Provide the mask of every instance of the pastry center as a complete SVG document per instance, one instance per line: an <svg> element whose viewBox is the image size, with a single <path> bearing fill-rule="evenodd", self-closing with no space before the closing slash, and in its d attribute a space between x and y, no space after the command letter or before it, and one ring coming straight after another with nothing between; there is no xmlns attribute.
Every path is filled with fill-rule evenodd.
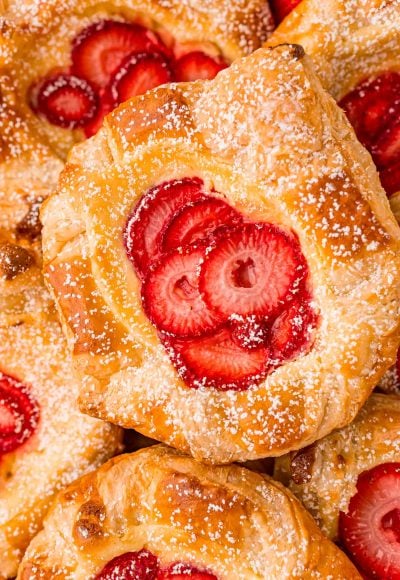
<svg viewBox="0 0 400 580"><path fill-rule="evenodd" d="M194 177L164 183L148 191L140 200L129 217L123 234L127 256L141 281L141 295L144 311L158 331L158 335L179 375L191 388L210 387L223 390L245 389L258 384L271 372L284 363L308 352L312 346L318 319L311 299L309 270L296 235L271 223L250 221L233 207L217 191L207 191L202 180Z"/></svg>
<svg viewBox="0 0 400 580"><path fill-rule="evenodd" d="M176 81L190 81L200 79L211 79L228 65L221 56L210 55L199 50L182 53L182 47L178 48L174 40L169 40L167 45L156 32L138 23L113 20L104 20L95 23L81 30L71 43L70 63L63 70L59 67L50 71L32 87L30 95L30 105L37 115L56 126L71 130L81 129L87 137L93 136L100 127L105 116L121 103L165 83Z"/></svg>

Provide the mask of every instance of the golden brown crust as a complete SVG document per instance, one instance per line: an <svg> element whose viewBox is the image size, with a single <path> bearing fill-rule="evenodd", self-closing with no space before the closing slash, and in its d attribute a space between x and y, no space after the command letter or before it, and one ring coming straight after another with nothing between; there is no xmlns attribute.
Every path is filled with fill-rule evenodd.
<svg viewBox="0 0 400 580"><path fill-rule="evenodd" d="M393 395L373 394L353 422L346 427L334 432L305 450L279 458L275 464L275 476L289 487L316 519L322 530L332 539L337 539L339 511L347 511L349 501L356 491L357 478L363 472L383 463L400 461L400 397ZM307 469L303 471L303 477L299 479L299 467L301 463L307 464Z"/></svg>
<svg viewBox="0 0 400 580"><path fill-rule="evenodd" d="M180 0L66 0L62 2L55 0L29 0L22 2L18 0L9 0L4 18L5 51L0 58L0 67L9 78L7 85L17 94L17 109L21 117L28 119L34 126L39 139L49 145L59 155L64 159L73 144L84 137L80 129L73 132L52 125L32 112L28 102L28 95L31 87L52 70L70 67L71 42L81 30L95 21L112 18L139 21L169 38L173 37L183 52L200 45L209 54L221 54L229 61L250 53L263 44L272 28L272 22L267 2L263 0L191 0L184 2Z"/></svg>
<svg viewBox="0 0 400 580"><path fill-rule="evenodd" d="M317 578L354 579L361 578L344 554L321 534L311 517L284 487L269 478L236 466L210 468L163 446L156 446L111 460L95 472L82 478L60 493L47 517L43 530L30 545L19 571L18 579L54 578L80 580L93 578L113 557L129 551L136 551L145 547L156 555L163 566L180 561L208 570L222 580L231 580L233 576L239 580L298 578L306 579Z"/></svg>
<svg viewBox="0 0 400 580"><path fill-rule="evenodd" d="M399 231L368 154L359 144L343 115L321 88L307 58L300 58L296 46L260 50L220 74L214 81L161 88L129 102L110 115L98 136L73 150L56 194L47 202L43 215L46 276L60 308L72 348L79 344L79 361L85 377L79 404L86 412L136 430L211 462L226 462L278 455L304 446L334 429L351 421L384 371L393 362L399 339L398 309ZM257 387L242 392L189 389L177 375L141 307L139 285L122 244L122 228L133 205L148 188L169 179L195 175L202 178L207 186L225 194L232 205L253 219L270 221L295 230L310 268L316 307L322 314L315 345L310 353L279 368ZM99 313L114 320L100 335L94 331L97 347L82 342L79 320L93 330ZM342 206L354 208L350 221ZM110 346L117 339L118 348Z"/></svg>
<svg viewBox="0 0 400 580"><path fill-rule="evenodd" d="M12 376L28 387L40 407L40 420L37 432L21 447L0 457L0 579L10 578L16 575L19 562L30 540L41 527L43 518L55 493L75 478L105 461L121 448L121 433L118 428L83 415L79 412L76 403L80 383L72 371L71 362L52 301L44 286L41 273L40 228L37 219L38 205L49 193L63 164L44 147L37 143L27 123L18 118L2 101L0 107L0 373Z"/></svg>

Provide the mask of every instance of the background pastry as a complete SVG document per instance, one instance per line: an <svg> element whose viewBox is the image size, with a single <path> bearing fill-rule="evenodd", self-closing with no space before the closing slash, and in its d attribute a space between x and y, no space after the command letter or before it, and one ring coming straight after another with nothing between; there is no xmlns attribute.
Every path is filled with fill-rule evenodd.
<svg viewBox="0 0 400 580"><path fill-rule="evenodd" d="M30 119L39 135L60 157L65 157L72 144L96 133L105 114L126 99L167 82L210 78L236 58L252 52L264 42L273 25L267 2L263 0L193 0L183 3L177 0L166 3L156 0L74 0L66 2L47 0L42 2L9 0L6 8L3 29L8 45L3 65L9 80L7 86L17 93L19 115Z"/></svg>
<svg viewBox="0 0 400 580"><path fill-rule="evenodd" d="M18 578L24 580L45 577L49 573L58 578L91 579L105 579L118 578L134 577L141 580L162 579L230 580L234 577L241 580L330 577L346 580L361 578L345 555L321 534L311 517L285 488L270 478L235 466L210 468L166 447L156 446L111 460L98 470L82 478L59 494L41 532L31 544L21 565Z"/></svg>
<svg viewBox="0 0 400 580"><path fill-rule="evenodd" d="M398 516L400 505L400 398L396 396L373 394L352 424L331 434L313 445L294 454L278 459L275 466L275 476L284 481L316 519L324 532L332 539L340 539L354 559L367 575L379 578L396 578L400 572L400 555L398 539Z"/></svg>
<svg viewBox="0 0 400 580"><path fill-rule="evenodd" d="M107 423L93 419L80 413L76 405L79 381L74 375L53 302L43 284L41 272L39 205L42 199L48 195L53 176L60 170L60 162L43 146L35 146L36 141L29 131L29 127L2 103L0 107L0 552L0 578L10 578L16 575L18 564L30 540L41 527L43 518L55 493L83 473L98 466L121 449L121 430Z"/></svg>
<svg viewBox="0 0 400 580"><path fill-rule="evenodd" d="M57 190L42 212L46 278L56 298L76 361L84 377L79 404L86 412L136 430L211 462L242 461L279 454L302 447L352 419L386 368L393 362L399 339L398 293L399 259L398 229L370 158L356 139L343 114L323 90L300 46L284 46L259 51L220 73L214 81L161 88L129 101L109 116L97 137L73 149Z"/></svg>

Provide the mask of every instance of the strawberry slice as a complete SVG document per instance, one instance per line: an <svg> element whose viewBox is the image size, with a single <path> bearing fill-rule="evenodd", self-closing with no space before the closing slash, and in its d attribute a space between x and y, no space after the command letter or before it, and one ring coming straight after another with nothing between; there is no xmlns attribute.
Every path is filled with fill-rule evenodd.
<svg viewBox="0 0 400 580"><path fill-rule="evenodd" d="M209 308L218 312L225 318L232 315L247 316L256 315L262 317L277 313L297 293L302 286L306 275L307 269L298 241L295 237L287 234L272 224L264 223L252 223L233 230L228 230L224 236L207 255L201 270L200 281L200 290Z"/></svg>
<svg viewBox="0 0 400 580"><path fill-rule="evenodd" d="M0 456L7 453L14 451L28 440L33 435L38 425L40 413L38 405L27 388L14 378L0 373Z"/></svg>
<svg viewBox="0 0 400 580"><path fill-rule="evenodd" d="M173 75L172 70L166 57L160 53L159 54L142 52L133 54L123 61L120 68L111 82L111 91L114 101L119 104L135 96L142 94L158 86L169 82L173 80Z"/></svg>
<svg viewBox="0 0 400 580"><path fill-rule="evenodd" d="M208 308L201 297L198 286L200 264L204 258L205 248L188 247L185 251L175 251L168 255L163 256L159 263L150 271L142 286L142 297L144 309L149 319L156 325L158 329L182 337L197 336L211 331L220 325L222 321L221 317Z"/></svg>
<svg viewBox="0 0 400 580"><path fill-rule="evenodd" d="M103 123L104 117L108 114L114 109L115 105L114 101L112 98L110 91L108 88L104 89L100 89L99 94L99 106L96 114L92 120L85 124L84 129L85 136L88 138L96 134L101 127Z"/></svg>
<svg viewBox="0 0 400 580"><path fill-rule="evenodd" d="M42 83L37 92L35 102L31 101L32 108L45 117L50 123L64 128L73 129L84 126L92 120L96 115L99 105L97 96L90 84L86 81L73 75L63 73L52 76Z"/></svg>
<svg viewBox="0 0 400 580"><path fill-rule="evenodd" d="M392 123L384 130L371 149L371 153L378 168L383 169L391 165L400 161L400 122L398 121Z"/></svg>
<svg viewBox="0 0 400 580"><path fill-rule="evenodd" d="M364 571L367 575L386 580L400 580L400 463L385 463L361 474L357 482L357 492L351 499L347 513L340 512L339 526L341 538L345 546L356 562Z"/></svg>
<svg viewBox="0 0 400 580"><path fill-rule="evenodd" d="M75 74L88 80L97 88L105 87L120 67L125 58L129 55L136 52L162 52L168 54L168 50L156 33L138 24L109 20L104 20L95 23L82 30L73 42L72 53L72 69Z"/></svg>
<svg viewBox="0 0 400 580"><path fill-rule="evenodd" d="M124 233L124 239L127 256L133 264L139 277L144 278L149 266L152 261L159 259L162 254L162 238L165 228L178 211L184 206L196 202L205 198L202 179L194 178L185 178L166 182L149 190L141 199L128 219Z"/></svg>
<svg viewBox="0 0 400 580"><path fill-rule="evenodd" d="M236 321L231 321L231 327L232 339L242 348L251 350L259 348L266 344L269 338L269 332L268 321L266 320L259 321L256 317L252 316L245 319L240 319Z"/></svg>
<svg viewBox="0 0 400 580"><path fill-rule="evenodd" d="M278 361L286 360L293 358L302 352L306 348L310 347L312 334L317 322L317 317L310 303L309 299L305 299L297 300L284 310L275 321L271 329L271 339L272 357Z"/></svg>
<svg viewBox="0 0 400 580"><path fill-rule="evenodd" d="M185 580L190 577L193 580L218 580L216 576L207 572L201 571L191 566L179 564L175 564L168 569L164 571L160 571L157 576L157 580Z"/></svg>
<svg viewBox="0 0 400 580"><path fill-rule="evenodd" d="M252 350L241 348L233 338L228 328L224 328L210 336L191 339L173 339L163 336L163 341L168 353L178 372L188 385L193 388L204 387L212 387L222 390L232 389L237 390L246 389L252 385L257 384L265 377L268 371L269 359L269 350L264 347Z"/></svg>
<svg viewBox="0 0 400 580"><path fill-rule="evenodd" d="M206 238L215 231L218 227L227 226L232 226L240 224L243 220L242 215L225 202L216 198L209 197L204 200L185 207L172 219L165 232L163 238L163 247L164 251L170 251L180 246L184 247L202 239Z"/></svg>
<svg viewBox="0 0 400 580"><path fill-rule="evenodd" d="M158 561L156 557L148 551L144 549L137 552L128 552L114 558L102 569L100 573L96 575L95 580L155 580L159 577L157 576L158 568Z"/></svg>
<svg viewBox="0 0 400 580"><path fill-rule="evenodd" d="M398 162L380 171L380 178L382 186L385 190L388 196L389 197L400 190L400 162Z"/></svg>
<svg viewBox="0 0 400 580"><path fill-rule="evenodd" d="M182 82L189 82L202 79L205 80L211 80L222 70L228 67L228 65L221 57L217 58L214 58L200 51L194 51L186 54L176 61L175 68L176 80Z"/></svg>
<svg viewBox="0 0 400 580"><path fill-rule="evenodd" d="M270 4L276 25L278 25L295 7L299 4L301 0L270 0Z"/></svg>

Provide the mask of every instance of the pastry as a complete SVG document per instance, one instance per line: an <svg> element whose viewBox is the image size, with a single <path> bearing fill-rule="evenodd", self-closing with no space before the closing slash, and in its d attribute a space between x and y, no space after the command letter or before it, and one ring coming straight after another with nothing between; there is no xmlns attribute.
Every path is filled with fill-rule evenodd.
<svg viewBox="0 0 400 580"><path fill-rule="evenodd" d="M304 446L352 420L385 370L393 363L399 340L399 232L371 160L333 100L323 91L307 57L297 45L258 50L221 73L213 81L163 87L131 100L109 115L96 137L73 148L56 192L42 210L45 276L59 308L77 367L84 377L79 403L84 412L136 430L210 462L225 463L279 455Z"/></svg>
<svg viewBox="0 0 400 580"><path fill-rule="evenodd" d="M330 0L326 3L315 0L303 0L276 30L270 41L271 45L287 42L300 43L312 58L323 83L345 111L361 142L370 152L378 168L383 187L391 198L400 190L400 133L398 120L400 103L400 2L396 0L389 2L385 0ZM400 204L397 199L395 206Z"/></svg>
<svg viewBox="0 0 400 580"><path fill-rule="evenodd" d="M121 449L121 431L116 427L81 414L76 405L79 383L72 371L71 362L52 301L44 286L41 273L39 205L43 197L47 196L52 183L60 168L60 162L43 146L34 147L35 139L28 126L2 103L0 107L0 555L0 579L15 577L20 560L31 539L41 527L43 518L55 493L77 477L99 465Z"/></svg>
<svg viewBox="0 0 400 580"><path fill-rule="evenodd" d="M19 569L18 580L32 580L38 578L54 578L80 580L132 579L139 580L233 580L312 578L359 579L359 574L342 552L322 535L312 518L284 487L270 478L236 466L210 468L165 446L155 446L135 453L120 456L108 462L96 471L81 478L59 494L46 519L43 530L32 542Z"/></svg>
<svg viewBox="0 0 400 580"><path fill-rule="evenodd" d="M323 531L332 539L339 539L368 578L396 579L400 574L399 527L400 499L400 398L393 395L373 394L353 423L335 432L307 448L276 460L275 476L284 481L316 519Z"/></svg>
<svg viewBox="0 0 400 580"><path fill-rule="evenodd" d="M38 136L64 159L73 143L94 134L101 125L103 117L118 104L130 97L167 82L211 78L236 58L249 53L260 46L272 28L272 21L266 0L193 0L183 3L179 0L166 2L159 0L69 0L65 2L54 0L34 1L8 0L4 16L3 33L7 43L7 52L3 59L4 72L9 76L8 86L17 94L19 114L33 123Z"/></svg>

